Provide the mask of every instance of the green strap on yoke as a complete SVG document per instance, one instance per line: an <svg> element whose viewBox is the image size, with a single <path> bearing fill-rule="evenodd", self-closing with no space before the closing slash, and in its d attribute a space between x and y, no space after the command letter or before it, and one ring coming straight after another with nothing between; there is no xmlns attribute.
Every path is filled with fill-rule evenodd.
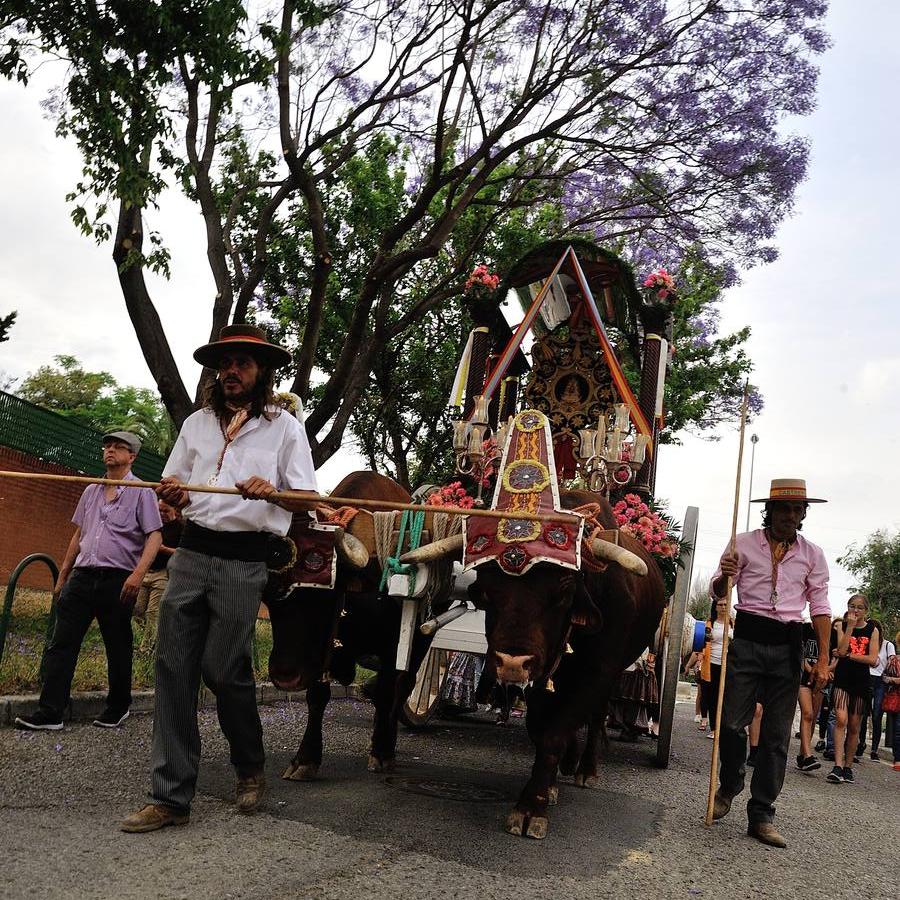
<svg viewBox="0 0 900 900"><path fill-rule="evenodd" d="M400 563L399 558L402 554L402 550L407 529L409 527L409 549L413 550L419 548L425 521L425 512L406 510L402 512L397 546L394 556L388 557L383 571L379 590L384 590L391 575L396 574L410 575L409 586L409 594L413 595L415 588L415 566Z"/></svg>

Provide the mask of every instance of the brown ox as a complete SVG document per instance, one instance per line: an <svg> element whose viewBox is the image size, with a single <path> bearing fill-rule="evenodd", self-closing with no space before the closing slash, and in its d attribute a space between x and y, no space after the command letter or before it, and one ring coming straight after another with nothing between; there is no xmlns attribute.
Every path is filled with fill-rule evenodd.
<svg viewBox="0 0 900 900"><path fill-rule="evenodd" d="M480 565L469 598L486 611L487 665L495 670L499 681L532 683L528 694L527 729L536 751L531 775L505 825L508 833L542 839L548 831L548 806L556 800L558 770L575 775L576 785L596 785L596 738L607 709L610 694L621 672L651 643L665 604L664 584L658 568L640 544L623 533L621 544L629 553L600 573L585 570L578 572L541 562L519 577L506 574L493 562ZM562 493L562 506L571 509L589 503L601 503L600 522L609 529L617 526L609 504L593 493L572 491ZM589 723L587 744L579 760L577 752L577 731ZM624 567L647 572L643 577ZM551 675L553 690L547 687Z"/></svg>
<svg viewBox="0 0 900 900"><path fill-rule="evenodd" d="M396 671L395 665L400 625L400 603L379 591L381 572L377 559L371 559L362 570L353 567L340 555L335 589L298 588L285 595L270 591L267 601L272 625L273 643L268 669L273 684L284 690L306 690L308 721L300 746L282 777L292 780L314 779L321 765L323 753L322 719L331 696L330 678L347 685L353 681L357 661L364 658L366 666L380 669L374 696L375 713L368 768L379 773L394 768L398 713L413 688L414 674ZM355 472L343 479L335 489L335 495L409 503L410 495L392 479L370 472ZM415 674L426 653L431 640L415 630L410 671Z"/></svg>

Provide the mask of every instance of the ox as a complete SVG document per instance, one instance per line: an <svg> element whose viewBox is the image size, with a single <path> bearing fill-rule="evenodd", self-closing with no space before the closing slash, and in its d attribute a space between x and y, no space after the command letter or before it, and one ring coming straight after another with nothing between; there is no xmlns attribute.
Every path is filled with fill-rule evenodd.
<svg viewBox="0 0 900 900"><path fill-rule="evenodd" d="M308 709L307 725L298 750L282 777L297 781L315 779L323 758L323 717L331 695L330 679L349 685L355 676L356 662L363 658L367 666L379 668L374 697L375 713L368 767L373 772L391 771L394 765L398 714L409 695L431 640L415 629L409 672L398 672L395 667L400 625L400 604L379 590L381 571L376 558L371 559L358 540L355 546L339 546L337 577L334 589L295 588L286 595L270 592L267 600L272 626L273 644L269 660L269 677L278 688L291 691L305 690ZM355 472L343 479L335 489L335 495L409 503L410 495L392 479L370 472Z"/></svg>
<svg viewBox="0 0 900 900"><path fill-rule="evenodd" d="M665 605L665 589L659 569L638 541L623 533L620 547L600 540L591 543L595 557L609 561L605 572L586 570L575 572L542 561L520 576L506 575L494 561L480 565L469 598L485 611L488 646L486 669L495 671L499 682L530 684L526 725L536 753L532 773L505 825L507 833L541 839L548 832L548 806L556 802L558 772L575 775L575 783L583 787L597 784L597 736L601 732L610 694L620 674L652 641ZM617 527L609 504L597 495L582 490L561 493L562 506L568 509L599 502L598 522L605 528ZM578 757L577 732L589 724L585 749ZM403 556L404 561L421 561L429 548Z"/></svg>

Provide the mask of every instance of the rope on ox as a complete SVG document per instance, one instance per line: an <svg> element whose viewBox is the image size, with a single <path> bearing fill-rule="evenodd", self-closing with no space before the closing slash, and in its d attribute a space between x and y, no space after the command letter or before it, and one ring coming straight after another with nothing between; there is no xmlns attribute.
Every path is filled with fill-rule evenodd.
<svg viewBox="0 0 900 900"><path fill-rule="evenodd" d="M727 661L729 642L728 628L724 628L720 680L717 701L716 726L713 743L711 763L710 780L705 825L709 827L712 823L718 771L719 745L722 726L723 703L726 684ZM745 430L748 406L749 390L748 384L745 383L741 415L739 445L730 546L730 553L735 553L740 488ZM729 576L726 581L725 599L726 603L726 622L731 620L731 598L734 580Z"/></svg>
<svg viewBox="0 0 900 900"><path fill-rule="evenodd" d="M399 558L403 551L403 546L407 528L409 528L409 549L414 550L419 547L425 522L425 512L413 512L406 510L402 513L395 555L387 558L382 574L379 590L384 590L390 577L395 574L405 574L409 576L409 596L413 595L415 588L415 574L417 568L413 565L401 564Z"/></svg>

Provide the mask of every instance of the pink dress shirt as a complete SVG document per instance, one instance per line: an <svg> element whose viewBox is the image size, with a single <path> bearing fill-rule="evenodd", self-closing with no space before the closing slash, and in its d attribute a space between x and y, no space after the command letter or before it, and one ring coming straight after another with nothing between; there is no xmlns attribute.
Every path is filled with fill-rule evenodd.
<svg viewBox="0 0 900 900"><path fill-rule="evenodd" d="M801 621L807 605L811 616L832 615L828 596L828 569L823 550L799 534L778 566L776 587L778 599L774 609L770 598L772 591L772 558L770 548L763 528L736 536L736 549L739 559L737 576L734 583L737 589L738 601L736 609L784 622ZM712 597L712 584L722 573L718 568L711 580L709 590Z"/></svg>

